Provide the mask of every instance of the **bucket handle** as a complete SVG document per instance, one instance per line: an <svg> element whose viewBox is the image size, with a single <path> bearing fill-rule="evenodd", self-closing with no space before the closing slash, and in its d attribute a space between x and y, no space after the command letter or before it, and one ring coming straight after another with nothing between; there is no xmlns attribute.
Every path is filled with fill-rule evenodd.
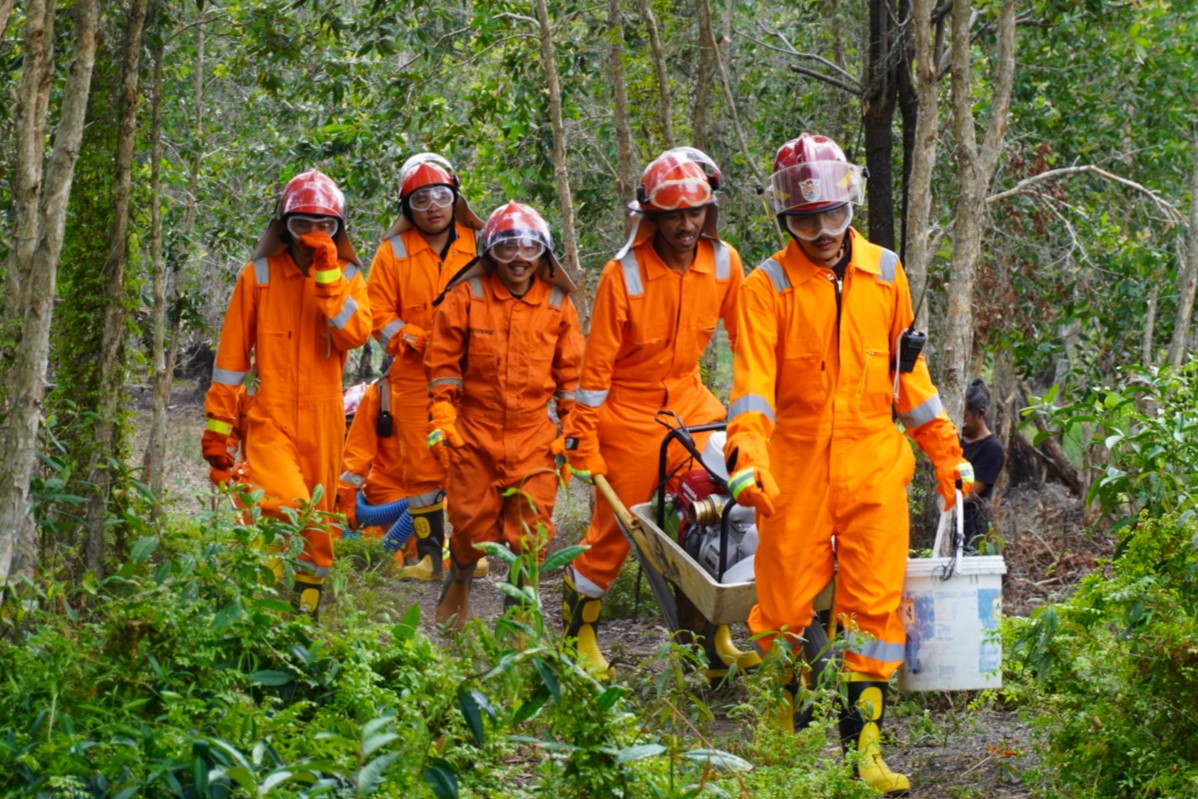
<svg viewBox="0 0 1198 799"><path fill-rule="evenodd" d="M963 494L959 488L955 492L955 503L952 509L943 510L941 513L931 555L935 558L948 557L950 562L938 570L942 581L947 581L957 572L963 556L964 534ZM946 554L942 554L945 538L950 538L952 550Z"/></svg>

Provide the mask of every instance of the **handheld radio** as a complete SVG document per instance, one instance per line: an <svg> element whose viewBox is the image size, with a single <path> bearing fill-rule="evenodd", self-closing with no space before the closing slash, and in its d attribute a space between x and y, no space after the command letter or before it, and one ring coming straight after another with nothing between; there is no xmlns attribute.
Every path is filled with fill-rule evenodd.
<svg viewBox="0 0 1198 799"><path fill-rule="evenodd" d="M896 352L897 372L902 373L909 373L913 371L916 363L927 342L927 335L925 331L916 330L915 325L924 300L931 279L926 277L919 301L915 309L911 326L900 335Z"/></svg>

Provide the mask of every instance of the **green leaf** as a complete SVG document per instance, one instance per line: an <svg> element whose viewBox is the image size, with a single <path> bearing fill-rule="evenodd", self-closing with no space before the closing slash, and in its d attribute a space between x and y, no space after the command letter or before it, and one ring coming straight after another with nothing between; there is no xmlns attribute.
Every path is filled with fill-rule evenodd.
<svg viewBox="0 0 1198 799"><path fill-rule="evenodd" d="M620 765L630 762L656 756L666 751L666 747L660 744L644 744L626 748L619 751L616 760L616 765Z"/></svg>
<svg viewBox="0 0 1198 799"><path fill-rule="evenodd" d="M555 703L560 703L561 699L561 692L560 685L556 676L540 657L533 657L533 663L534 667L538 673L553 699Z"/></svg>
<svg viewBox="0 0 1198 799"><path fill-rule="evenodd" d="M249 675L250 684L268 686L280 686L285 685L293 681L294 675L290 672L275 670L260 670Z"/></svg>
<svg viewBox="0 0 1198 799"><path fill-rule="evenodd" d="M418 604L413 604L406 611L402 620L391 628L392 637L397 644L411 639L419 627L420 615L420 608Z"/></svg>
<svg viewBox="0 0 1198 799"><path fill-rule="evenodd" d="M149 558L158 547L159 541L157 536L142 537L135 541L131 549L129 559L131 563L140 564Z"/></svg>
<svg viewBox="0 0 1198 799"><path fill-rule="evenodd" d="M356 796L368 796L378 788L382 781L383 773L401 753L397 752L390 752L382 755L364 766L357 775L356 790Z"/></svg>
<svg viewBox="0 0 1198 799"><path fill-rule="evenodd" d="M507 546L493 542L483 542L475 544L476 548L480 549L487 555L503 562L510 567L514 564L516 560L519 556L510 550Z"/></svg>
<svg viewBox="0 0 1198 799"><path fill-rule="evenodd" d="M569 564L578 556L589 549L589 546L573 545L564 548L548 556L540 568L542 573L551 571Z"/></svg>
<svg viewBox="0 0 1198 799"><path fill-rule="evenodd" d="M697 763L710 764L712 767L728 771L749 771L753 769L753 764L735 755L721 750L705 748L688 751L684 755L687 759Z"/></svg>
<svg viewBox="0 0 1198 799"><path fill-rule="evenodd" d="M512 724L517 725L521 724L535 716L547 702L550 696L547 686L541 685L526 702L519 707L513 717Z"/></svg>
<svg viewBox="0 0 1198 799"><path fill-rule="evenodd" d="M295 774L290 770L282 770L271 773L262 783L259 789L259 795L265 795L273 788L291 778Z"/></svg>
<svg viewBox="0 0 1198 799"><path fill-rule="evenodd" d="M452 765L442 758L436 758L431 760L424 770L423 777L437 799L458 799L459 795L458 781L456 773Z"/></svg>
<svg viewBox="0 0 1198 799"><path fill-rule="evenodd" d="M244 612L240 605L238 600L234 599L218 612L214 618L212 624L213 630L219 632L229 627L242 618Z"/></svg>
<svg viewBox="0 0 1198 799"><path fill-rule="evenodd" d="M400 737L398 734L389 732L374 735L363 740L362 747L362 758L368 757L380 748Z"/></svg>
<svg viewBox="0 0 1198 799"><path fill-rule="evenodd" d="M480 747L485 745L485 734L480 707L473 693L460 685L457 692L458 704L472 737Z"/></svg>
<svg viewBox="0 0 1198 799"><path fill-rule="evenodd" d="M618 686L610 686L603 691L598 700L598 707L600 711L605 712L611 709L615 704L623 695L623 689Z"/></svg>

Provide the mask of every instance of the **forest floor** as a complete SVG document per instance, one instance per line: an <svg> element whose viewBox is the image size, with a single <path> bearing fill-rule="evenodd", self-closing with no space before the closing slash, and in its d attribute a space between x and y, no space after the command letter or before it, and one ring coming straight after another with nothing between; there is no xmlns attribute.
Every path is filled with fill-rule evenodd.
<svg viewBox="0 0 1198 799"><path fill-rule="evenodd" d="M913 799L1010 799L1033 796L1023 777L1036 763L1034 737L1016 710L995 701L973 706L975 692L903 693L888 711L885 753L892 769L912 775ZM1023 617L1039 605L1062 598L1110 551L1110 542L1084 532L1082 503L1061 485L1049 484L1033 490L1018 488L1006 491L994 508L995 526L1005 545L1004 613ZM175 513L190 514L209 506L211 493L198 444L203 425L202 398L191 383L179 382L168 415L167 486ZM669 638L658 617L633 612L634 580L622 576L622 599L606 603L600 639L615 667L628 673L643 667ZM413 603L420 604L422 623L431 637L440 636L432 622L440 584L398 581L389 563L371 565L369 602L377 603L378 612L396 618ZM576 543L586 529L592 500L588 488L575 482L560 496L555 518L559 532L552 548ZM744 737L743 722L729 719L725 710L747 700L746 691L735 685L712 688L703 695L716 717L710 729L712 745L719 746L721 739ZM505 576L501 565L476 582L471 601L472 616L489 624L502 613L503 594L497 586ZM561 625L556 609L560 599L560 574L547 575L542 587L548 623ZM322 610L323 623L337 624L337 593ZM625 609L624 618L606 618L610 604ZM139 461L145 431L140 428L133 446ZM655 608L648 587L640 587L642 601ZM737 640L746 640L743 627ZM837 748L830 736L829 751Z"/></svg>

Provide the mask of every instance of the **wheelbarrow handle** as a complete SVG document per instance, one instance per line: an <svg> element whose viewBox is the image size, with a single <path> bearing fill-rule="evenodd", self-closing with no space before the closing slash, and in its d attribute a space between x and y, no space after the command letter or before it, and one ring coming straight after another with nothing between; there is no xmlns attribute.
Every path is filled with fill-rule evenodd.
<svg viewBox="0 0 1198 799"><path fill-rule="evenodd" d="M615 493L604 475L595 475L592 480L598 492L612 508L620 525L657 572L662 573L662 566L659 562L651 546L648 535L638 520L633 516Z"/></svg>

